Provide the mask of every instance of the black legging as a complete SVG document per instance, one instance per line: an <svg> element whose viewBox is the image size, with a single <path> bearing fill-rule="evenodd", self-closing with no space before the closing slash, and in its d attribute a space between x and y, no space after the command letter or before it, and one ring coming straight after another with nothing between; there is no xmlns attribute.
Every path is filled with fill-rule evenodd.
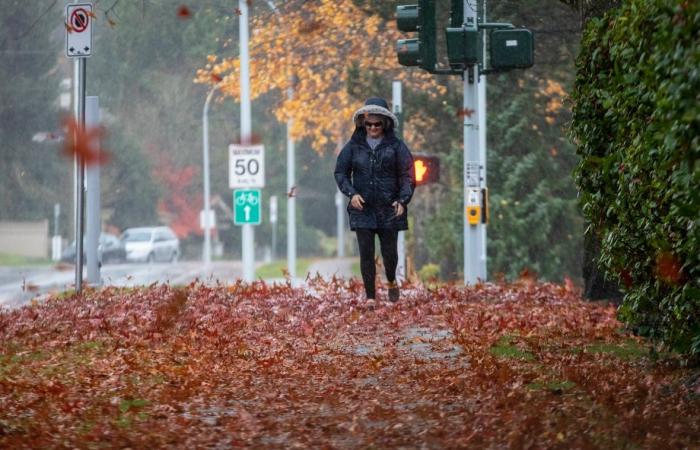
<svg viewBox="0 0 700 450"><path fill-rule="evenodd" d="M398 252L397 248L398 230L392 229L357 229L356 232L360 256L360 266L366 294L367 298L376 299L376 294L375 279L376 275L375 258L375 235L379 236L381 252L385 268L386 276L388 282L394 282L396 277L396 269L398 261Z"/></svg>

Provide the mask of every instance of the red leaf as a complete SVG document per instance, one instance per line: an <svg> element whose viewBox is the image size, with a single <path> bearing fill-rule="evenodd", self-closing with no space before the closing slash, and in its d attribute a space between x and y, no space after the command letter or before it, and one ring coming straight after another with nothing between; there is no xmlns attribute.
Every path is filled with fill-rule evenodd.
<svg viewBox="0 0 700 450"><path fill-rule="evenodd" d="M100 139L104 134L104 130L100 127L83 129L74 118L70 117L65 121L66 133L65 143L63 149L63 153L72 158L77 156L81 156L86 166L98 164L104 164L109 161L110 155L105 151L100 149Z"/></svg>
<svg viewBox="0 0 700 450"><path fill-rule="evenodd" d="M182 5L178 7L177 12L177 16L182 19L189 19L192 15L191 11L186 5Z"/></svg>

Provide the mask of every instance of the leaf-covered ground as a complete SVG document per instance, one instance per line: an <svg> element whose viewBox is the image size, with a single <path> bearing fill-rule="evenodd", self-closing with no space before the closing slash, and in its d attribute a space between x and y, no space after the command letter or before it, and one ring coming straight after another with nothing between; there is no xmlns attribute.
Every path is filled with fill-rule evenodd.
<svg viewBox="0 0 700 450"><path fill-rule="evenodd" d="M429 290L419 285L406 290L400 303L363 307L360 284L355 280L313 281L304 289L258 283L251 285L170 287L161 285L135 289L107 288L0 313L0 448L459 448L698 448L700 441L700 384L697 371L681 368L670 355L652 361L646 344L622 332L612 306L584 302L567 286L526 282L442 287Z"/></svg>

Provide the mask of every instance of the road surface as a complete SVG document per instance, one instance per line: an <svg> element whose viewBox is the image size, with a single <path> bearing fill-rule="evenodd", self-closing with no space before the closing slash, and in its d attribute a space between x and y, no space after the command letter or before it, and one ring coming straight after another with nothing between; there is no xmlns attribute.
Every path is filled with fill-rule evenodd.
<svg viewBox="0 0 700 450"><path fill-rule="evenodd" d="M184 262L175 263L133 264L116 264L102 266L101 274L104 286L128 286L149 285L153 283L188 284L197 279L206 283L229 283L242 276L241 261L231 261L213 262L208 268L201 262ZM17 267L0 267L0 307L13 308L28 303L31 299L74 288L75 276L74 265L63 266Z"/></svg>

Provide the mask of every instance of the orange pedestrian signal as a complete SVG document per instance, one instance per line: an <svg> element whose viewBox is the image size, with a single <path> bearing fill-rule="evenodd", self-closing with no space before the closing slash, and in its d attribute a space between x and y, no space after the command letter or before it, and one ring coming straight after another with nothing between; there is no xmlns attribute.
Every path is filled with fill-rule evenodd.
<svg viewBox="0 0 700 450"><path fill-rule="evenodd" d="M438 182L440 169L439 158L436 156L428 155L414 154L414 169L416 184L419 185Z"/></svg>

